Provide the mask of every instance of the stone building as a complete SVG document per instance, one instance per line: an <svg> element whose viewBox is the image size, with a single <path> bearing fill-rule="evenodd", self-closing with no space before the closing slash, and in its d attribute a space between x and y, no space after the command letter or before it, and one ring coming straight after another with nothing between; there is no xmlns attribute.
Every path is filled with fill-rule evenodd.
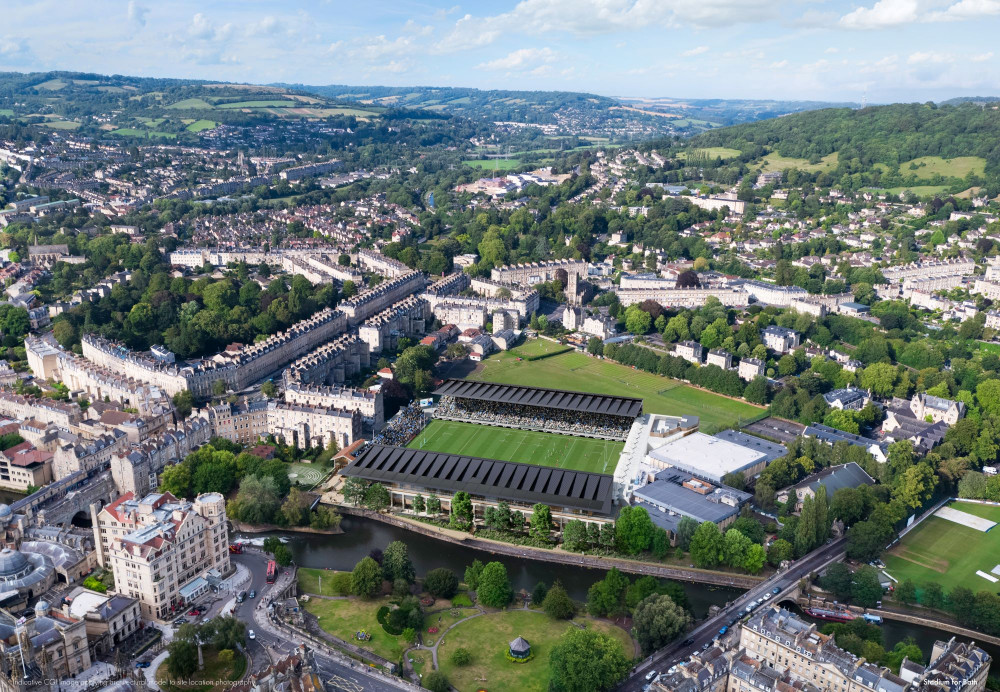
<svg viewBox="0 0 1000 692"><path fill-rule="evenodd" d="M409 296L422 290L427 283L422 272L412 271L391 279L342 301L338 307L347 317L349 324L353 326L357 325Z"/></svg>
<svg viewBox="0 0 1000 692"><path fill-rule="evenodd" d="M425 335L430 318L429 303L419 296L410 296L364 321L358 328L358 337L368 345L369 351L376 354L386 351L396 352L399 338L406 337L419 339Z"/></svg>
<svg viewBox="0 0 1000 692"><path fill-rule="evenodd" d="M494 268L491 272L491 280L498 283L525 286L531 286L541 283L565 278L568 286L568 278L570 274L575 274L578 279L585 279L587 275L587 263L582 260L567 259L509 265Z"/></svg>
<svg viewBox="0 0 1000 692"><path fill-rule="evenodd" d="M661 289L655 288L615 289L622 305L626 307L649 300L653 301L665 307L683 307L694 308L704 306L708 297L716 297L725 307L744 307L748 305L748 295L738 287L721 286L717 287Z"/></svg>
<svg viewBox="0 0 1000 692"><path fill-rule="evenodd" d="M284 390L285 403L314 407L356 410L361 413L364 424L379 432L384 425L384 408L382 389L375 391L342 387L301 384L294 382L286 382Z"/></svg>

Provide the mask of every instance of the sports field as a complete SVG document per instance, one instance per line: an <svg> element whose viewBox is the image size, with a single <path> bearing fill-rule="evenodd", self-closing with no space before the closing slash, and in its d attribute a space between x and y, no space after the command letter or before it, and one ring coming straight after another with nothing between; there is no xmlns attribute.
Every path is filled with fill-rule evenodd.
<svg viewBox="0 0 1000 692"><path fill-rule="evenodd" d="M596 439L441 420L434 420L409 444L410 448L555 467L572 470L613 474L623 443Z"/></svg>
<svg viewBox="0 0 1000 692"><path fill-rule="evenodd" d="M517 360L518 356L535 355L538 341L529 342L510 351L497 355L492 355L467 379L623 396L638 397L644 400L644 412L672 415L696 415L700 417L702 432L713 433L762 414L764 409L750 404L691 387L679 381L605 360L599 360L578 352L570 352L535 361Z"/></svg>
<svg viewBox="0 0 1000 692"><path fill-rule="evenodd" d="M1000 526L984 532L935 516L926 519L902 539L900 543L884 556L887 573L899 580L912 579L920 590L926 582L937 581L947 592L957 586L966 586L974 591L985 590L996 591L995 584L975 573L980 570L989 574L1000 562ZM1000 507L963 502L952 502L949 507L979 517L1000 522Z"/></svg>

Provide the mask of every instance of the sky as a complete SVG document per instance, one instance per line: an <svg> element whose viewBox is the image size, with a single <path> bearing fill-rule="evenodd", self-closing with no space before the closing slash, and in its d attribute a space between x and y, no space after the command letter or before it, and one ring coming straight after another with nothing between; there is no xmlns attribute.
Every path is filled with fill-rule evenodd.
<svg viewBox="0 0 1000 692"><path fill-rule="evenodd" d="M1000 0L505 0L458 2L454 0L268 0L4 0L0 14L0 71L62 70L259 83L456 86L479 88L582 91L617 97L744 98L870 102L940 100L961 95L1000 95L1000 48L995 38L1000 28Z"/></svg>

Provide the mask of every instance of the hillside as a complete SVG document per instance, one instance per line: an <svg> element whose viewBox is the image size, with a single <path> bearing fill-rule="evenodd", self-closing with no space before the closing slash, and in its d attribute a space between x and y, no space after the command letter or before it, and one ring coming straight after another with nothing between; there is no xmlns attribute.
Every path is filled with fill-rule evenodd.
<svg viewBox="0 0 1000 692"><path fill-rule="evenodd" d="M765 170L797 169L802 173L827 176L827 180L839 180L845 175L861 175L864 184L898 191L915 187L941 187L940 192L956 192L1000 178L1000 107L972 105L895 104L861 109L823 109L719 129L694 137L689 144L692 149L709 150L716 148L739 150L738 158L750 168Z"/></svg>
<svg viewBox="0 0 1000 692"><path fill-rule="evenodd" d="M386 108L345 103L280 87L170 79L157 79L64 72L43 73L0 73L0 115L19 123L57 129L111 134L125 138L170 141L197 141L199 134L212 130L220 124L246 125L260 122L334 118L375 118Z"/></svg>

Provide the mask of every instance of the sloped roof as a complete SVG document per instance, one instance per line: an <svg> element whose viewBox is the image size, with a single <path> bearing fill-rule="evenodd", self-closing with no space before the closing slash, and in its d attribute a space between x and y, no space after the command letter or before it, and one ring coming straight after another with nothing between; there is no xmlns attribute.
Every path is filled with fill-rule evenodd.
<svg viewBox="0 0 1000 692"><path fill-rule="evenodd" d="M585 413L637 417L642 414L643 399L637 398L604 395L563 390L454 379L448 379L433 393L437 395L557 409Z"/></svg>
<svg viewBox="0 0 1000 692"><path fill-rule="evenodd" d="M473 495L531 504L540 503L609 515L612 510L612 476L550 467L449 454L386 445L370 444L341 473L346 476L352 476L372 481L401 483L449 492L465 491Z"/></svg>

